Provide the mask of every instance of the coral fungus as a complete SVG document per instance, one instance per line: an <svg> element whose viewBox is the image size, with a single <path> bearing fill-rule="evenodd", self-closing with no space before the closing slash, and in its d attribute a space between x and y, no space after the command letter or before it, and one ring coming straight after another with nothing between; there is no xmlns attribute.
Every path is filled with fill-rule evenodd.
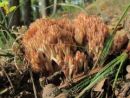
<svg viewBox="0 0 130 98"><path fill-rule="evenodd" d="M128 40L127 32L124 30L119 30L121 31L117 31L115 36L114 37L113 43L111 51L111 53L116 53L121 52L121 50L122 48L126 48L127 42L128 44L129 38ZM125 46L125 47L124 47L124 46Z"/></svg>
<svg viewBox="0 0 130 98"><path fill-rule="evenodd" d="M84 44L87 45L89 55L91 55L95 63L96 59L97 61L97 56L100 51L101 51L103 47L104 41L108 35L108 31L107 26L103 23L99 17L95 16L87 16L83 14L80 15L76 18L74 22L75 26L75 37L76 41L80 44Z"/></svg>
<svg viewBox="0 0 130 98"><path fill-rule="evenodd" d="M89 70L87 57L88 56L84 51L79 51L79 48L76 47L79 45L83 46L81 47L86 47L87 45L87 51L90 57L91 55L93 59L95 62L98 53L100 52L103 47L104 41L108 34L107 26L97 17L95 16L87 16L83 14L81 14L73 20L65 19L38 19L30 25L29 29L28 30L23 37L23 44L25 48L25 52L27 60L31 63L32 67L33 70L37 72L41 71L42 72L46 75L50 75L54 73L54 72L58 70L62 70L64 72L65 76L71 78L78 74L83 72L87 74L88 68ZM52 64L52 60L53 61L57 64L56 65Z"/></svg>
<svg viewBox="0 0 130 98"><path fill-rule="evenodd" d="M73 37L73 32L69 32L71 31L71 29L68 23L69 23L69 21L59 20L59 21L48 19L38 19L38 20L30 25L29 29L26 33L23 38L23 44L25 48L26 56L28 60L32 65L33 70L36 71L44 71L44 69L46 73L50 74L55 71L52 64L51 63L52 59L54 61L60 66L57 67L61 68L60 64L63 60L64 56L67 54L71 54L71 53L73 49L72 45L76 44L75 43ZM64 23L64 26L62 26L62 23ZM40 54L42 55L39 55Z"/></svg>
<svg viewBox="0 0 130 98"><path fill-rule="evenodd" d="M86 56L83 52L77 51L75 55L76 56L67 55L65 56L64 61L64 67L63 65L62 69L65 75L68 79L70 79L74 77L79 73L83 73L81 72L87 73L88 70L89 72L88 62Z"/></svg>

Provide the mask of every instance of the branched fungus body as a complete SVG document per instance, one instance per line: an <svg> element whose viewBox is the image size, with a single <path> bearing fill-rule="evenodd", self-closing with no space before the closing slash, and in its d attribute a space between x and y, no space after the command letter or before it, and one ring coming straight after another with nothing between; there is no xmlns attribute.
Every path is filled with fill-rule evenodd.
<svg viewBox="0 0 130 98"><path fill-rule="evenodd" d="M75 38L78 43L83 45L87 46L87 49L89 54L93 59L94 63L97 59L97 55L99 54L103 47L104 42L108 35L108 31L107 27L99 17L95 16L87 16L83 14L81 14L74 20L75 28Z"/></svg>
<svg viewBox="0 0 130 98"><path fill-rule="evenodd" d="M34 22L32 23L27 31L23 37L23 45L25 49L25 51L26 59L31 63L32 67L33 70L37 72L41 71L42 72L47 76L53 74L54 72L58 70L62 70L67 78L72 78L78 74L84 72L82 73L87 73L88 69L89 71L87 56L91 56L93 59L93 61L96 61L98 53L102 50L104 42L104 41L108 35L108 32L107 27L101 20L101 19L96 16L87 16L83 14L80 14L79 16L72 20L68 19L38 19ZM83 51L78 47L79 45L82 47L87 47L87 52ZM53 61L57 64L53 64L52 62Z"/></svg>

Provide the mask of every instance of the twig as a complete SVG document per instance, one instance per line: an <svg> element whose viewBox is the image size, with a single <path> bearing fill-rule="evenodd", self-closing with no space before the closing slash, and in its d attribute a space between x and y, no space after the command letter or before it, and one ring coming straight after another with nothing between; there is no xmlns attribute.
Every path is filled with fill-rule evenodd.
<svg viewBox="0 0 130 98"><path fill-rule="evenodd" d="M52 16L54 16L56 12L57 8L57 0L54 0L53 11Z"/></svg>
<svg viewBox="0 0 130 98"><path fill-rule="evenodd" d="M7 78L10 84L11 88L15 89L14 88L14 87L12 83L10 78L6 72L2 64L0 64L1 67Z"/></svg>
<svg viewBox="0 0 130 98"><path fill-rule="evenodd" d="M33 87L33 90L35 98L39 98L37 96L36 88L34 83L32 71L30 69L29 71L30 75Z"/></svg>
<svg viewBox="0 0 130 98"><path fill-rule="evenodd" d="M0 52L0 56L7 57L12 57L15 56L10 53L2 54L4 53L1 54Z"/></svg>
<svg viewBox="0 0 130 98"><path fill-rule="evenodd" d="M1 95L9 91L10 89L11 91L11 87L7 88L5 88L0 91L0 95Z"/></svg>
<svg viewBox="0 0 130 98"><path fill-rule="evenodd" d="M22 74L22 73L19 68L17 64L17 56L14 56L14 64L19 73Z"/></svg>

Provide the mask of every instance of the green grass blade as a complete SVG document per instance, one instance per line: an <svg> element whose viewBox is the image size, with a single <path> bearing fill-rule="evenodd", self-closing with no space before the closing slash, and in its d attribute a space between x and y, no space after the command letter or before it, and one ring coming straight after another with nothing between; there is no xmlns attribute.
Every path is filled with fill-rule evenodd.
<svg viewBox="0 0 130 98"><path fill-rule="evenodd" d="M117 28L118 26L126 15L130 7L130 4L129 4L123 13L118 22L112 33L112 34L109 38L105 44L105 45L100 56L98 61L99 63L97 64L102 65L103 65L108 54L109 54L110 48L111 48L114 36L116 33Z"/></svg>
<svg viewBox="0 0 130 98"><path fill-rule="evenodd" d="M117 65L121 64L123 60L124 61L125 61L127 57L127 54L126 53L122 53L122 54L113 60L109 63L98 73L93 77L95 78L92 78L90 83L91 84L87 85L86 86L80 93L76 98L79 98L84 95L84 93L94 86L94 85L100 81L105 78L109 75L114 73L116 70ZM85 84L82 85L83 84L80 85L81 87ZM122 61L123 56L124 58Z"/></svg>
<svg viewBox="0 0 130 98"><path fill-rule="evenodd" d="M57 3L57 5L64 6L73 7L78 9L87 14L85 9L77 5L76 5L69 3ZM45 8L46 9L53 7L54 5L53 4Z"/></svg>
<svg viewBox="0 0 130 98"><path fill-rule="evenodd" d="M121 58L121 62L117 71L113 84L113 88L115 88L115 85L120 71L122 67L124 62L128 56L127 54L123 54L125 55Z"/></svg>

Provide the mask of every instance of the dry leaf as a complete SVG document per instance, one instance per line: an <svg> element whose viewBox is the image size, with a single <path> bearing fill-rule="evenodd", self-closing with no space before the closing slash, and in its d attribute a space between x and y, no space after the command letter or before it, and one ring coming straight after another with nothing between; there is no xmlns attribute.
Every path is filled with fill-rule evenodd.
<svg viewBox="0 0 130 98"><path fill-rule="evenodd" d="M105 82L106 78L105 78L99 82L94 88L94 91L99 91L100 93L103 89L102 88Z"/></svg>
<svg viewBox="0 0 130 98"><path fill-rule="evenodd" d="M127 65L126 70L129 74L130 72L130 65Z"/></svg>

